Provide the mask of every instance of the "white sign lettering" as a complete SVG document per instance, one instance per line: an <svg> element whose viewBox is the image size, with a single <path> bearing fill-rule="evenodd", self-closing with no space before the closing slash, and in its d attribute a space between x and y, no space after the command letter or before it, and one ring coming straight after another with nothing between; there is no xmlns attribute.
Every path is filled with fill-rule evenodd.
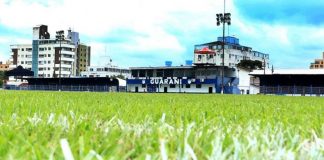
<svg viewBox="0 0 324 160"><path fill-rule="evenodd" d="M182 82L181 79L151 79L150 82L150 84L180 84L181 86Z"/></svg>

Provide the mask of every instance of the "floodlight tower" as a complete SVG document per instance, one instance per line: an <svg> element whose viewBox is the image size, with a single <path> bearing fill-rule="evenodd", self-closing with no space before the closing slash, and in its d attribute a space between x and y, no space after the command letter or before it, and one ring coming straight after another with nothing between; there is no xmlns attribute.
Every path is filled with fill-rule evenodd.
<svg viewBox="0 0 324 160"><path fill-rule="evenodd" d="M217 26L220 26L222 22L223 29L222 46L222 77L221 90L221 94L225 93L224 92L224 62L225 54L224 56L225 44L225 25L227 22L227 25L231 25L231 14L229 13L225 13L225 0L224 1L224 12L222 13L216 14Z"/></svg>

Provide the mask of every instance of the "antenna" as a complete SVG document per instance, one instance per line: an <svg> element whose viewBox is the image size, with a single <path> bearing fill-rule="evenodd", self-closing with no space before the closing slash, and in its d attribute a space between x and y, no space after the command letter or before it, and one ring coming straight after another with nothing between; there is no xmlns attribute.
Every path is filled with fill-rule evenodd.
<svg viewBox="0 0 324 160"><path fill-rule="evenodd" d="M105 46L105 52L104 56L102 56L105 60L107 58L108 59L108 63L105 64L108 65L112 65L112 61L111 57L107 54L107 46Z"/></svg>
<svg viewBox="0 0 324 160"><path fill-rule="evenodd" d="M225 9L226 6L225 5L225 0L224 1L224 15L226 10Z"/></svg>

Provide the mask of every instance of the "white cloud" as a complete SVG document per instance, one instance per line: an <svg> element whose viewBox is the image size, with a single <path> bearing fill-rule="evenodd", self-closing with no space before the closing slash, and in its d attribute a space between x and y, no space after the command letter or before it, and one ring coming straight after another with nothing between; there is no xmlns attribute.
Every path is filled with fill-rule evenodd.
<svg viewBox="0 0 324 160"><path fill-rule="evenodd" d="M0 61L4 61L3 62L7 61L10 57L11 52L10 49L10 45L17 44L31 44L31 40L29 39L25 39L20 37L14 36L1 36L0 34Z"/></svg>
<svg viewBox="0 0 324 160"><path fill-rule="evenodd" d="M44 5L39 3L21 0L15 0L8 4L3 2L0 6L0 22L4 25L18 29L25 28L30 28L38 24L48 24L52 29L57 30L63 28L72 27L84 34L91 36L101 36L116 28L137 28L159 27L159 25L163 25L168 19L173 18L173 13L186 13L197 14L208 13L203 16L209 15L214 16L216 9L223 7L213 0L207 0L203 2L192 0L168 0L164 1L150 0L121 0L117 1L107 0L93 0L91 1L67 0L61 3L54 3L54 1L50 1L49 6ZM187 19L179 19L180 22L190 21L190 23L195 24L195 21L199 21L199 19L193 19L190 17L186 17ZM214 21L214 17L210 19L207 21ZM201 19L206 19L203 17L198 17ZM189 28L190 24L183 24L188 26Z"/></svg>
<svg viewBox="0 0 324 160"><path fill-rule="evenodd" d="M190 0L120 0L116 1L110 0L93 0L89 1L71 0L59 1L51 0L40 3L36 1L14 0L6 2L0 0L0 24L26 34L30 34L33 26L40 24L45 24L49 26L49 31L53 34L56 30L65 29L71 27L86 37L91 37L88 41L92 47L93 59L101 59L96 55L101 55L103 49L97 39L108 37L110 33L117 29L123 28L140 34L127 39L121 43L114 44L113 48L120 47L115 51L140 56L147 55L151 52L155 52L160 51L161 57L160 61L171 56L180 56L189 51L180 42L181 37L177 37L171 33L168 29L175 30L179 30L189 35L205 28L215 28L215 13L222 10L223 4L223 0L206 0L202 1ZM231 0L228 8L232 8L232 4Z"/></svg>
<svg viewBox="0 0 324 160"><path fill-rule="evenodd" d="M255 23L242 19L236 21L238 25L238 31L240 31L240 37L243 37L245 41L241 42L241 44L254 47L253 49L270 54L270 60L276 67L285 68L308 68L310 63L314 61L315 58L320 58L323 50L320 46L324 46L324 41L322 40L324 36L324 28L320 28L316 26L308 26L286 25L277 24Z"/></svg>
<svg viewBox="0 0 324 160"><path fill-rule="evenodd" d="M107 50L107 54L112 56L113 60L122 65L130 66L135 65L153 65L157 63L162 64L164 60L172 60L179 63L183 61L183 57L190 55L192 51L187 45L196 45L193 43L205 43L200 40L216 40L217 34L221 34L221 27L216 26L215 14L223 11L223 0L205 0L201 1L193 0L95 0L88 1L72 0L50 0L46 1L34 0L0 0L0 25L10 28L16 32L25 35L31 35L32 27L39 24L48 24L50 33L54 34L56 30L65 29L71 27L80 33L82 41L92 46L92 64L106 63L101 61ZM324 31L323 27L298 26L262 23L249 21L239 14L234 5L232 0L227 2L226 11L232 13L232 24L229 35L237 35L242 45L252 46L256 50L270 54L271 61L277 66L298 66L307 67L310 62L315 58L320 57L323 50L318 46L324 46ZM20 38L18 34L13 36L0 37L0 43L4 44L8 44L7 50L9 50L9 44L20 43L30 43L28 39ZM124 29L130 32L137 33L128 35L123 34L120 42L109 43L103 39L108 38L118 29ZM6 53L5 49L0 48L0 58L5 57ZM88 38L84 40L83 36ZM137 61L132 63L129 61ZM191 44L184 44L184 42Z"/></svg>

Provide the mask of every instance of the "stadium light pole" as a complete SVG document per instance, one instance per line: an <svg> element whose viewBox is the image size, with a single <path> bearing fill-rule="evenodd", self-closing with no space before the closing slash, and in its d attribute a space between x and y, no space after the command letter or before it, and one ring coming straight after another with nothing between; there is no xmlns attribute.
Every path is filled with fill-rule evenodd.
<svg viewBox="0 0 324 160"><path fill-rule="evenodd" d="M56 33L56 40L59 41L60 46L59 47L59 90L61 90L61 56L62 58L61 54L62 56L61 52L62 48L61 43L64 39L64 31L62 30L58 31Z"/></svg>
<svg viewBox="0 0 324 160"><path fill-rule="evenodd" d="M231 14L229 13L225 13L225 7L224 8L224 13L216 14L217 26L220 26L222 22L223 29L222 44L222 78L221 82L222 80L221 87L221 94L225 93L224 92L224 64L225 52L224 54L225 50L225 25L227 22L227 25L231 25ZM225 6L225 2L224 1L224 6Z"/></svg>

